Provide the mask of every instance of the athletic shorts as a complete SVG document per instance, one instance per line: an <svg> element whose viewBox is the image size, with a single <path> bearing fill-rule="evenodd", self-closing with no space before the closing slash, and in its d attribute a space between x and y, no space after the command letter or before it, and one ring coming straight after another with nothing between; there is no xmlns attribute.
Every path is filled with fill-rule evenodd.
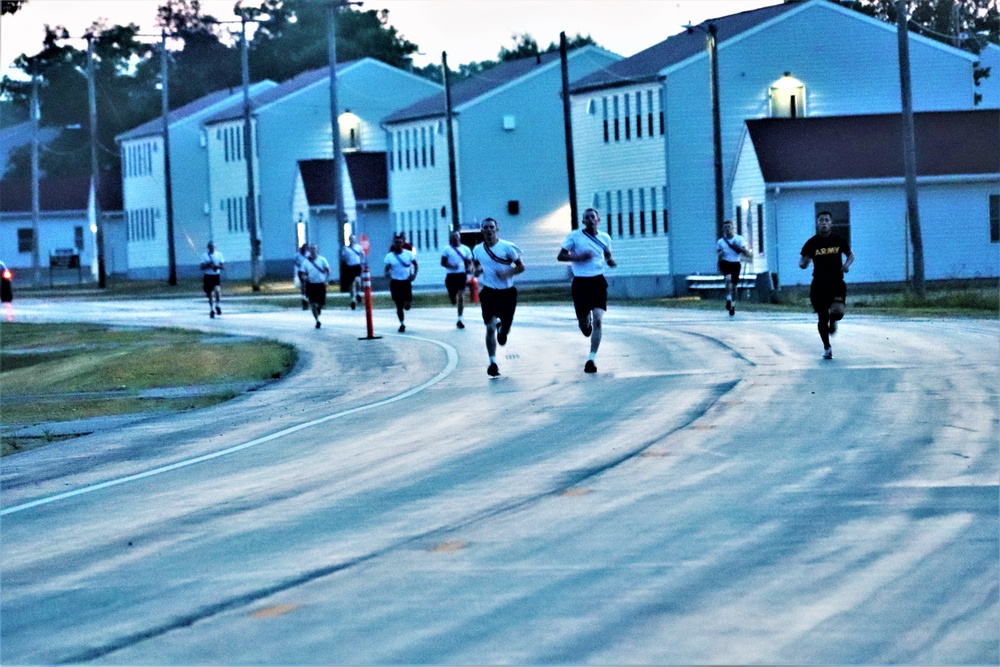
<svg viewBox="0 0 1000 667"><path fill-rule="evenodd" d="M206 294L209 294L213 292L214 288L221 285L221 274L203 274L203 289Z"/></svg>
<svg viewBox="0 0 1000 667"><path fill-rule="evenodd" d="M326 305L327 284L325 282L319 283L307 282L305 290L308 301L312 304L322 307Z"/></svg>
<svg viewBox="0 0 1000 667"><path fill-rule="evenodd" d="M830 306L836 301L845 302L846 296L846 283L842 280L812 281L810 289L810 301L814 311L819 314L826 314L829 310Z"/></svg>
<svg viewBox="0 0 1000 667"><path fill-rule="evenodd" d="M607 281L603 275L590 277L574 277L572 283L572 295L576 313L578 320L585 320L593 309L599 308L607 311Z"/></svg>
<svg viewBox="0 0 1000 667"><path fill-rule="evenodd" d="M390 294L393 301L397 306L401 306L408 302L412 302L412 281L406 280L390 280Z"/></svg>
<svg viewBox="0 0 1000 667"><path fill-rule="evenodd" d="M361 264L357 265L345 265L343 268L343 280L349 285L357 278L361 276Z"/></svg>
<svg viewBox="0 0 1000 667"><path fill-rule="evenodd" d="M725 276L730 276L733 283L736 284L739 279L742 267L741 262L732 262L719 259L718 264L719 273Z"/></svg>
<svg viewBox="0 0 1000 667"><path fill-rule="evenodd" d="M457 304L457 295L466 288L467 274L463 273L447 273L445 277L445 285L452 304Z"/></svg>
<svg viewBox="0 0 1000 667"><path fill-rule="evenodd" d="M483 321L488 324L494 317L498 317L505 328L509 329L513 319L517 301L517 289L513 287L502 289L495 289L487 287L481 287L479 295Z"/></svg>

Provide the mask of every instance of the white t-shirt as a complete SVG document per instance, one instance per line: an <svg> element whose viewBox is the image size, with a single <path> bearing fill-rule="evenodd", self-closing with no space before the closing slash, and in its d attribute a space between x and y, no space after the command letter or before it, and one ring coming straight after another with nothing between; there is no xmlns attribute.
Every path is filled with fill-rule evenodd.
<svg viewBox="0 0 1000 667"><path fill-rule="evenodd" d="M360 245L356 243L353 245L345 245L342 251L342 258L347 266L357 266L361 264L363 256L363 251Z"/></svg>
<svg viewBox="0 0 1000 667"><path fill-rule="evenodd" d="M413 252L409 250L403 249L399 255L391 251L385 257L384 264L390 266L390 278L393 280L409 280L411 276L411 268L415 258Z"/></svg>
<svg viewBox="0 0 1000 667"><path fill-rule="evenodd" d="M202 255L201 264L209 263L212 265L202 271L206 275L221 275L221 267L224 263L224 258L221 252L217 251L210 254L207 252Z"/></svg>
<svg viewBox="0 0 1000 667"><path fill-rule="evenodd" d="M521 250L513 244L499 239L496 244L487 250L484 243L477 244L472 252L473 258L482 266L483 272L479 279L482 285L494 289L506 289L513 286L513 275L506 275L501 277L496 274L498 270L508 271L521 256Z"/></svg>
<svg viewBox="0 0 1000 667"><path fill-rule="evenodd" d="M568 234L562 248L574 253L580 253L589 252L591 256L584 260L570 262L573 274L577 277L590 277L603 275L606 267L605 251L611 251L611 236L598 230L595 237L586 233L585 229L577 229Z"/></svg>
<svg viewBox="0 0 1000 667"><path fill-rule="evenodd" d="M717 246L721 251L720 259L729 262L739 262L741 258L741 253L733 248L746 248L746 243L744 238L740 235L734 234L732 238L727 240L724 236L717 241Z"/></svg>
<svg viewBox="0 0 1000 667"><path fill-rule="evenodd" d="M467 246L460 243L457 248L450 245L443 251L442 256L448 262L450 266L446 267L446 272L450 274L466 274L465 261L467 260L471 261L472 257L471 249Z"/></svg>
<svg viewBox="0 0 1000 667"><path fill-rule="evenodd" d="M327 283L329 278L330 266L325 257L319 255L313 259L305 258L302 267L302 272L306 274L306 280L310 283Z"/></svg>

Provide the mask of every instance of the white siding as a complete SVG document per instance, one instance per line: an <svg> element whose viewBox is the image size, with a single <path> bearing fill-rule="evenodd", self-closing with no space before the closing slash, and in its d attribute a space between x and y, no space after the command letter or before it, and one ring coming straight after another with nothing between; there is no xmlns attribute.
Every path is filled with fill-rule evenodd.
<svg viewBox="0 0 1000 667"><path fill-rule="evenodd" d="M165 206L164 154L161 137L145 137L121 143L123 183L123 207L127 238L127 260L129 268L141 271L153 267L164 267L164 277L168 260Z"/></svg>
<svg viewBox="0 0 1000 667"><path fill-rule="evenodd" d="M747 269L747 273L757 274L770 271L768 252L772 242L767 236L767 228L765 223L767 219L766 188L753 144L745 131L741 145L733 179L732 198L735 206L740 206L742 217L742 234L754 251L754 257ZM736 223L735 208L729 215Z"/></svg>
<svg viewBox="0 0 1000 667"><path fill-rule="evenodd" d="M641 85L623 87L574 96L571 105L577 185L578 208L581 214L586 208L595 207L602 216L601 228L612 236L615 253L623 275L666 275L670 273L668 235L664 229L664 211L667 207L664 195L666 182L665 139L660 133L660 86L654 82ZM641 130L636 129L637 115L641 121Z"/></svg>

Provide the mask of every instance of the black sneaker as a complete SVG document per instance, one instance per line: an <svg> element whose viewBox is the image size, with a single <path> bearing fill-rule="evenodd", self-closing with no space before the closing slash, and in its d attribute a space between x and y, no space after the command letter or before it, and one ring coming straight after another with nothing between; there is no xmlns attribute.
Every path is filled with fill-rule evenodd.
<svg viewBox="0 0 1000 667"><path fill-rule="evenodd" d="M406 329L405 324L403 324L401 323L398 329L398 332L401 333L405 332Z"/></svg>
<svg viewBox="0 0 1000 667"><path fill-rule="evenodd" d="M595 362L592 360L588 360L585 365L584 370L585 373L597 373L597 368Z"/></svg>
<svg viewBox="0 0 1000 667"><path fill-rule="evenodd" d="M487 372L489 376L495 377L499 376L500 372L497 364L494 362L489 365Z"/></svg>
<svg viewBox="0 0 1000 667"><path fill-rule="evenodd" d="M406 302L405 304L404 302L404 310L407 311L411 309L411 304L410 302Z"/></svg>
<svg viewBox="0 0 1000 667"><path fill-rule="evenodd" d="M316 330L317 329L321 328L321 324L320 321L316 321L315 326Z"/></svg>
<svg viewBox="0 0 1000 667"><path fill-rule="evenodd" d="M456 322L456 327L459 329L464 329L465 327L464 323L460 320Z"/></svg>
<svg viewBox="0 0 1000 667"><path fill-rule="evenodd" d="M356 303L353 301L351 301L350 304L350 308L351 310L355 310L356 308Z"/></svg>
<svg viewBox="0 0 1000 667"><path fill-rule="evenodd" d="M214 311L210 310L210 318L215 318L215 314Z"/></svg>
<svg viewBox="0 0 1000 667"><path fill-rule="evenodd" d="M502 330L497 333L496 339L497 337L497 343L502 346L506 345L507 339L507 334Z"/></svg>
<svg viewBox="0 0 1000 667"><path fill-rule="evenodd" d="M591 337L593 329L591 324L589 322L580 326L582 332L585 337Z"/></svg>
<svg viewBox="0 0 1000 667"><path fill-rule="evenodd" d="M832 319L829 322L828 330L830 335L836 334L837 330L837 321Z"/></svg>
<svg viewBox="0 0 1000 667"><path fill-rule="evenodd" d="M220 307L218 306L216 306L215 310L216 314L221 315L222 312Z"/></svg>
<svg viewBox="0 0 1000 667"><path fill-rule="evenodd" d="M730 316L734 316L736 311L735 306L736 305L730 304L729 307L729 314Z"/></svg>

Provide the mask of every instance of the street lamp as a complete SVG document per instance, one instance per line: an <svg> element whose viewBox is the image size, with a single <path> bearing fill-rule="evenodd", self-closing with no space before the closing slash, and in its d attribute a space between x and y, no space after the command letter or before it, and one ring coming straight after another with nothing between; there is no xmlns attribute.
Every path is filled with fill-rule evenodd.
<svg viewBox="0 0 1000 667"><path fill-rule="evenodd" d="M705 33L710 67L710 93L712 108L714 163L715 194L716 236L721 235L721 226L725 217L722 168L721 120L719 94L719 82L717 36L717 30L714 23L694 25L689 23L686 27L688 33L692 33L695 28Z"/></svg>
<svg viewBox="0 0 1000 667"><path fill-rule="evenodd" d="M345 244L346 228L348 222L344 206L344 202L341 165L343 160L340 132L336 77L336 14L341 7L356 6L362 6L363 2L348 0L332 0L327 4L328 16L328 57L333 163L333 173L334 201L336 209L338 238L341 252Z"/></svg>

